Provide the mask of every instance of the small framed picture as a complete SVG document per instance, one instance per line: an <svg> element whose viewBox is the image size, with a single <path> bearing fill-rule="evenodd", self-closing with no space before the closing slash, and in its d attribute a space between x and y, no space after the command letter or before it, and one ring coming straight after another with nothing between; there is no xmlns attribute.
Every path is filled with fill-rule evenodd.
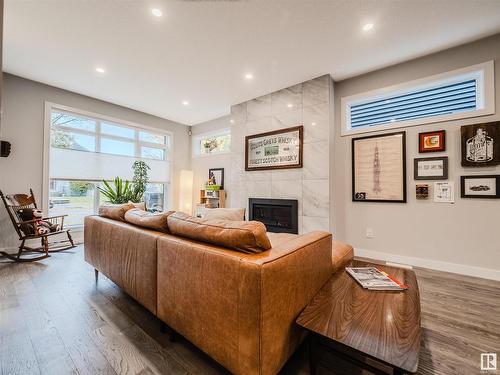
<svg viewBox="0 0 500 375"><path fill-rule="evenodd" d="M419 133L419 153L434 152L438 152L445 151L446 147L445 142L445 130L439 130L439 131Z"/></svg>
<svg viewBox="0 0 500 375"><path fill-rule="evenodd" d="M444 180L448 179L448 157L432 157L428 158L414 158L414 180Z"/></svg>
<svg viewBox="0 0 500 375"><path fill-rule="evenodd" d="M224 168L211 168L213 169L209 169L209 181L211 185L219 185L222 190L224 189Z"/></svg>
<svg viewBox="0 0 500 375"><path fill-rule="evenodd" d="M454 203L455 199L455 187L454 182L450 181L445 181L441 182L434 182L434 202L439 203Z"/></svg>
<svg viewBox="0 0 500 375"><path fill-rule="evenodd" d="M469 176L461 176L461 198L487 198L496 199L500 198L500 175L473 175Z"/></svg>
<svg viewBox="0 0 500 375"><path fill-rule="evenodd" d="M427 184L417 184L416 187L416 199L419 200L427 200L429 197L429 185Z"/></svg>

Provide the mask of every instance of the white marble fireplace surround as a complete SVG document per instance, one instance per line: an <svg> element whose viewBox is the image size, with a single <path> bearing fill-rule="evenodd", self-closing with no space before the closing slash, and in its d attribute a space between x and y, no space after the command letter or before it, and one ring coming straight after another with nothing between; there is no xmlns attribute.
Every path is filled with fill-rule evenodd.
<svg viewBox="0 0 500 375"><path fill-rule="evenodd" d="M205 178L208 168L225 167L225 188L228 193L228 207L248 207L248 198L298 199L299 233L304 233L314 230L329 230L330 201L329 196L329 159L330 143L329 138L331 78L328 74L320 77L232 106L230 116L193 126L193 134L224 127L231 127L231 152L228 158L221 159L221 156L210 156L193 161L196 182L201 183ZM304 126L303 168L266 171L245 171L245 136L300 125ZM201 177L196 175L202 173Z"/></svg>

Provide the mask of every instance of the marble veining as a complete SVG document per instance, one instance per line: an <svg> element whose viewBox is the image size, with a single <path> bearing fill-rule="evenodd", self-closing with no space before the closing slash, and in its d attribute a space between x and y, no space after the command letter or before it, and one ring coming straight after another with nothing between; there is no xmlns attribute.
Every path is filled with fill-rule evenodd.
<svg viewBox="0 0 500 375"><path fill-rule="evenodd" d="M293 111L302 109L302 84L298 84L282 90L280 90L271 94L272 112L274 114Z"/></svg>
<svg viewBox="0 0 500 375"><path fill-rule="evenodd" d="M303 188L303 215L307 216L329 218L329 184L328 179L322 179L320 180L302 180Z"/></svg>
<svg viewBox="0 0 500 375"><path fill-rule="evenodd" d="M247 106L247 121L254 119L256 119L267 116L271 116L271 93L263 96L256 98L246 102Z"/></svg>
<svg viewBox="0 0 500 375"><path fill-rule="evenodd" d="M330 75L324 75L314 79L303 83L303 106L305 107L329 102L329 95Z"/></svg>
<svg viewBox="0 0 500 375"><path fill-rule="evenodd" d="M329 176L329 155L328 142L322 141L323 142L308 143L303 146L304 159L303 166L303 179L327 179Z"/></svg>

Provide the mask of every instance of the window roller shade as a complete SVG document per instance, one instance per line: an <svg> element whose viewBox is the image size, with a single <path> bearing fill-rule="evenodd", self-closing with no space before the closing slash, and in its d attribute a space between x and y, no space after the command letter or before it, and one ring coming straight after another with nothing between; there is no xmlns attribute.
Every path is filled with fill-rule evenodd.
<svg viewBox="0 0 500 375"><path fill-rule="evenodd" d="M352 105L350 111L351 128L363 127L427 117L431 117L477 109L476 79L468 79L463 81L431 88L416 90L399 95Z"/></svg>

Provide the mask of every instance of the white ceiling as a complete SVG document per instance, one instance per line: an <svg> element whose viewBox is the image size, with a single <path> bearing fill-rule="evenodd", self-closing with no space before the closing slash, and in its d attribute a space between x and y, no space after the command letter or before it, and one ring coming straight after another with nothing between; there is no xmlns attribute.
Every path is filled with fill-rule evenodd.
<svg viewBox="0 0 500 375"><path fill-rule="evenodd" d="M190 125L227 114L231 105L328 73L339 80L500 32L500 0L396 0L269 1L249 2L223 1L195 1L175 2L159 0L5 0L4 68L7 72ZM164 15L160 18L153 17L150 10L154 7L161 9ZM375 25L371 32L362 32L361 26L369 22ZM94 70L96 66L103 66L107 72L101 75ZM249 71L255 78L248 82L243 76ZM189 100L190 106L182 106L182 100Z"/></svg>

